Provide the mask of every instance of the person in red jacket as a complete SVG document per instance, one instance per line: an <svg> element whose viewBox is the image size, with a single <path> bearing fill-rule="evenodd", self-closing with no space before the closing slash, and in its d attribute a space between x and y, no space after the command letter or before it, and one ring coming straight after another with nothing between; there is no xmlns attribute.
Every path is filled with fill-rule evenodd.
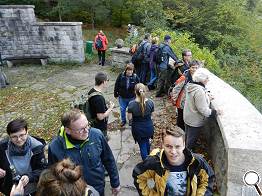
<svg viewBox="0 0 262 196"><path fill-rule="evenodd" d="M105 62L105 52L107 49L108 42L107 38L101 29L96 36L94 42L94 48L98 51L99 65L100 65L104 66Z"/></svg>

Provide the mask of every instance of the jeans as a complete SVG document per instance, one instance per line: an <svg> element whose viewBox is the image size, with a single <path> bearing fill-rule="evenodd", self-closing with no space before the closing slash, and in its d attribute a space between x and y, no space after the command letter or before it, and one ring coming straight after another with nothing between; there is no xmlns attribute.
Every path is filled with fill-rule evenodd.
<svg viewBox="0 0 262 196"><path fill-rule="evenodd" d="M105 63L105 50L102 51L98 50L98 52L99 64L100 62L103 67Z"/></svg>
<svg viewBox="0 0 262 196"><path fill-rule="evenodd" d="M147 159L146 158L150 153L150 147L149 138L142 138L144 139L140 139L142 140L138 142L140 148L140 152L142 159L143 160Z"/></svg>
<svg viewBox="0 0 262 196"><path fill-rule="evenodd" d="M157 75L156 70L157 69L154 68L150 69L150 80L148 84L146 85L150 86L154 86L155 83L157 79Z"/></svg>
<svg viewBox="0 0 262 196"><path fill-rule="evenodd" d="M122 98L120 95L119 98L120 111L121 117L121 122L126 123L126 109L130 101L131 101L135 98Z"/></svg>

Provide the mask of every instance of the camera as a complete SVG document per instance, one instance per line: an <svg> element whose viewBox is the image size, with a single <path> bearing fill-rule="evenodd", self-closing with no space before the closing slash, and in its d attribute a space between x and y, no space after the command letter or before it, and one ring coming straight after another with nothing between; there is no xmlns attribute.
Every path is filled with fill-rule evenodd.
<svg viewBox="0 0 262 196"><path fill-rule="evenodd" d="M15 167L12 165L10 165L10 168L12 176L12 180L13 184L17 184L16 185L18 184L20 179L21 179L21 177L16 171Z"/></svg>

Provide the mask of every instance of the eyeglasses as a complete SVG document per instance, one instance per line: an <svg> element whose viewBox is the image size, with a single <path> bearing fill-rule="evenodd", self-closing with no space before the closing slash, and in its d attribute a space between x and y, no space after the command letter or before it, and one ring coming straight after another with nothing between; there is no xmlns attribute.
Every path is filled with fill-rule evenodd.
<svg viewBox="0 0 262 196"><path fill-rule="evenodd" d="M91 126L91 125L88 121L88 123L84 128L78 129L74 129L74 131L81 134L82 133L85 131L88 131Z"/></svg>
<svg viewBox="0 0 262 196"><path fill-rule="evenodd" d="M25 139L27 135L27 133L23 134L10 136L11 140L17 141L19 139Z"/></svg>

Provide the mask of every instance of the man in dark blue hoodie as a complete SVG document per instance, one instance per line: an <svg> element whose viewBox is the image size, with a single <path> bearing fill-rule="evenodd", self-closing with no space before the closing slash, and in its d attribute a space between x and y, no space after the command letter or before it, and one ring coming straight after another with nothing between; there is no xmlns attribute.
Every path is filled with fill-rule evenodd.
<svg viewBox="0 0 262 196"><path fill-rule="evenodd" d="M175 62L176 65L178 61L176 54L175 54L170 46L171 42L171 36L167 35L164 38L164 43L161 43L159 47L159 50L161 50L161 56L162 60L158 67L160 72L159 76L158 85L157 83L158 90L156 94L156 97L161 97L165 95L163 94L166 94L169 87L168 83L169 84L170 83L169 78L169 73L172 73L172 68L170 68L169 63L169 58L172 58Z"/></svg>

